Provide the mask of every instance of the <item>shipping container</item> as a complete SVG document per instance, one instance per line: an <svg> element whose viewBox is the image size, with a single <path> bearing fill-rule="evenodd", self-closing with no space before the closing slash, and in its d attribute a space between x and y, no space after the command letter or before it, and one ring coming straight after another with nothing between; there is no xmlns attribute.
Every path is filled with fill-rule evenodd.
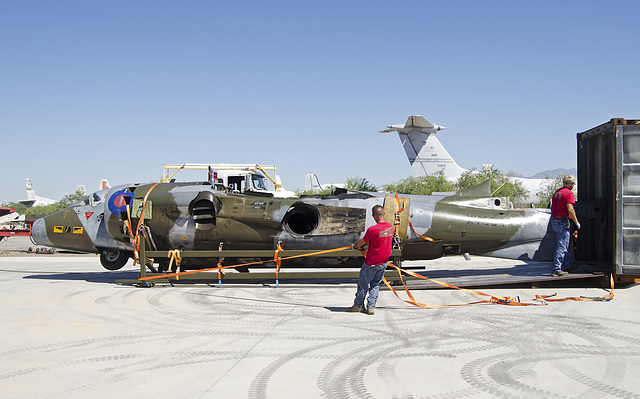
<svg viewBox="0 0 640 399"><path fill-rule="evenodd" d="M578 162L578 190L576 212L583 227L576 243L578 261L601 264L614 272L616 276L640 276L640 120L628 120L620 118L615 118L601 125L577 134Z"/></svg>

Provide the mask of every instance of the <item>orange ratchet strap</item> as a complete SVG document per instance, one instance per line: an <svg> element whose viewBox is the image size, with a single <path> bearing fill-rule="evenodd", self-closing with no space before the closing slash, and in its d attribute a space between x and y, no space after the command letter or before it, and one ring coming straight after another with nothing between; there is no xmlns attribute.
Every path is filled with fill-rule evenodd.
<svg viewBox="0 0 640 399"><path fill-rule="evenodd" d="M276 250L274 254L274 259L273 259L276 264L276 286L279 286L279 273L281 265L281 258L278 256L280 251L282 251L281 242L278 242Z"/></svg>
<svg viewBox="0 0 640 399"><path fill-rule="evenodd" d="M393 242L394 248L400 248L401 244L400 241L399 231L400 225L400 213L405 209L406 203L406 198L404 197L401 199L403 200L402 207L400 207L400 202L398 194L396 192L395 196L396 202L396 207L397 211L395 212L394 223L394 233Z"/></svg>
<svg viewBox="0 0 640 399"><path fill-rule="evenodd" d="M515 306L542 305L541 303L524 303L519 301L519 298L505 297L497 297L479 291L466 289L444 282L428 278L421 275L401 268L390 262L388 265L393 267L397 270L406 293L409 296L410 300L408 301L401 298L385 278L383 280L389 289L400 299L404 302L416 306L426 308L442 308L466 306L482 303L494 303ZM428 305L417 302L407 287L402 276L402 272L410 275L414 277L424 279L446 287L461 290L476 295L489 297L490 299L462 304L446 305Z"/></svg>
<svg viewBox="0 0 640 399"><path fill-rule="evenodd" d="M404 210L404 209L406 205L406 198L403 197L403 206L397 211L395 216L396 224L396 235L398 235L399 221L399 213ZM418 234L411 221L410 217L408 217L408 221L409 225L414 233L419 237L431 242L435 241L432 238ZM397 193L395 194L397 207L399 208L399 198Z"/></svg>
<svg viewBox="0 0 640 399"><path fill-rule="evenodd" d="M180 252L180 250L176 249L177 250L173 250L169 251L168 256L170 258L169 265L169 270L173 269L172 268L173 261L175 260L176 266L176 272L180 273L180 266L182 259Z"/></svg>
<svg viewBox="0 0 640 399"><path fill-rule="evenodd" d="M219 283L218 285L220 288L221 284L221 276L225 274L223 270L222 269L222 264L224 260L224 257L220 257L217 265L218 271L218 277ZM223 245L222 241L219 245L219 247L218 251L222 251Z"/></svg>
<svg viewBox="0 0 640 399"><path fill-rule="evenodd" d="M137 280L149 280L158 279L177 276L182 275L194 274L204 272L224 269L261 264L265 263L265 261L260 261L250 262L248 263L224 266L217 266L213 268L201 269L195 270L191 270L178 273L171 273L153 276L149 276L140 278ZM340 251L351 248L350 246L341 247L327 250L317 251L312 253L279 258L280 261L287 260L309 256L316 256L322 254ZM275 258L277 255L273 257Z"/></svg>
<svg viewBox="0 0 640 399"><path fill-rule="evenodd" d="M519 297L504 297L487 294L480 291L462 288L442 281L432 279L399 267L389 261L388 265L396 269L406 293L410 300L402 299L387 280L383 278L384 283L394 294L397 298L406 303L419 307L432 309L468 306L475 304L490 303L511 306L535 306L548 305L548 302L554 302L571 300L578 301L608 301L612 300L614 296L613 292L614 284L612 275L611 278L611 292L606 295L598 297L583 297L551 298L558 294L546 295L537 295L528 302L522 302ZM429 305L418 302L411 293L406 284L402 276L403 273L410 275L417 278L433 282L442 286L467 292L479 296L488 297L488 299L472 302L460 304L442 305ZM144 277L137 279L141 281L166 278L217 270L220 278L220 272L224 269L260 264L266 261L259 261L235 265L223 266L221 261L213 268L195 270ZM279 279L279 273L282 261L292 259L340 251L351 248L351 246L342 247L305 254L286 257L278 257L279 253L283 250L279 242L273 260L276 264L276 282L278 285ZM174 256L178 265L181 258L178 250L177 253L169 250L169 257ZM361 249L360 252L366 257L367 251Z"/></svg>
<svg viewBox="0 0 640 399"><path fill-rule="evenodd" d="M609 301L613 299L613 277L611 283L612 291L607 295L599 297L570 297L564 298L548 299L556 294L544 296L536 295L532 302L521 302L519 297L503 297L490 295L479 291L466 289L444 282L432 279L410 271L402 269L390 262L388 264L397 270L406 293L411 300L403 300L384 277L383 280L389 289L401 300L406 303L425 308L442 308L466 306L484 303L494 303L502 305L515 306L534 306L547 305L547 302L572 300L581 301ZM444 305L428 305L417 302L407 287L402 276L402 272L421 279L427 280L446 287L461 290L476 295L489 297L489 299L462 304Z"/></svg>
<svg viewBox="0 0 640 399"><path fill-rule="evenodd" d="M408 222L413 232L418 236L428 241L429 241L433 242L434 240L432 238L425 236L419 234L415 229L412 223L410 218L408 218Z"/></svg>
<svg viewBox="0 0 640 399"><path fill-rule="evenodd" d="M556 293L549 295L536 295L535 298L541 300L549 302L555 302L571 300L576 301L605 301L607 302L612 300L614 296L613 292L614 284L613 273L610 277L610 281L611 291L609 294L603 296L597 297L589 297L583 296L577 297L555 298L551 298L557 295Z"/></svg>
<svg viewBox="0 0 640 399"><path fill-rule="evenodd" d="M127 228L129 232L130 237L130 241L132 245L134 253L134 260L133 265L137 265L136 264L139 258L140 241L140 237L139 237L144 217L145 210L148 197L151 192L160 182L159 182L152 185L145 195L143 199L142 205L142 209L138 225L134 233L132 230L131 225L132 225L131 220L130 205L128 204L126 205L127 215L127 222L128 220ZM134 197L132 196L132 202Z"/></svg>

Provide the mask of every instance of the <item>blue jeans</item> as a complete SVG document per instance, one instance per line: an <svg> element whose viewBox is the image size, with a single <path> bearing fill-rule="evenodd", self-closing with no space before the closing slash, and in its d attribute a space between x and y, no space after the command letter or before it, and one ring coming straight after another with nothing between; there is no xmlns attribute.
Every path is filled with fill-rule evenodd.
<svg viewBox="0 0 640 399"><path fill-rule="evenodd" d="M556 235L556 249L554 255L552 272L558 272L562 270L568 270L571 266L571 255L569 251L570 237L571 234L570 229L570 223L569 219L551 218L551 225Z"/></svg>
<svg viewBox="0 0 640 399"><path fill-rule="evenodd" d="M354 306L361 308L364 308L364 300L368 291L369 295L367 301L367 308L374 308L378 298L380 284L382 281L387 264L387 261L383 264L377 265L371 265L363 264L359 274L358 284L354 302Z"/></svg>

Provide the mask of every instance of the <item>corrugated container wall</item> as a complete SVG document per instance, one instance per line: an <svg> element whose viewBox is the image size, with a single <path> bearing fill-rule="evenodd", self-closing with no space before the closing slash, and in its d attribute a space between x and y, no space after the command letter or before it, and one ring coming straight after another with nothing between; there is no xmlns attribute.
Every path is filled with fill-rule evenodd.
<svg viewBox="0 0 640 399"><path fill-rule="evenodd" d="M609 265L619 275L640 275L640 121L615 118L606 123L577 135L578 147L578 200L576 210L583 227L577 242L578 260Z"/></svg>

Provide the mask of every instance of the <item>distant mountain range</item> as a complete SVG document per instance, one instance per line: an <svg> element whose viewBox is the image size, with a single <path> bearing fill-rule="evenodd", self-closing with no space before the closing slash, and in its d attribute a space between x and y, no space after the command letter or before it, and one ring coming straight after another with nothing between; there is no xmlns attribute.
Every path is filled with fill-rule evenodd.
<svg viewBox="0 0 640 399"><path fill-rule="evenodd" d="M548 170L538 173L532 176L526 177L532 179L542 179L548 177L554 179L560 175L564 176L565 175L572 175L577 177L577 168L570 169L566 169L558 168L559 169ZM516 177L523 177L525 176L519 175Z"/></svg>

